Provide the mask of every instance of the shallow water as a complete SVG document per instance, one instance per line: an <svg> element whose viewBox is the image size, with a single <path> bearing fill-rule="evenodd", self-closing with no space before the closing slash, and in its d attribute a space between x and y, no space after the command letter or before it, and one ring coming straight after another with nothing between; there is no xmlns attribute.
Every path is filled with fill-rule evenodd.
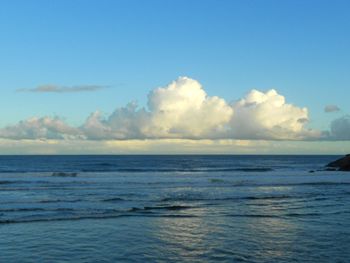
<svg viewBox="0 0 350 263"><path fill-rule="evenodd" d="M350 262L350 174L342 172L318 171L328 162L337 158L336 156L38 156L24 157L2 156L0 162L0 262L211 262L215 261L232 262ZM53 172L79 172L76 177L51 176Z"/></svg>

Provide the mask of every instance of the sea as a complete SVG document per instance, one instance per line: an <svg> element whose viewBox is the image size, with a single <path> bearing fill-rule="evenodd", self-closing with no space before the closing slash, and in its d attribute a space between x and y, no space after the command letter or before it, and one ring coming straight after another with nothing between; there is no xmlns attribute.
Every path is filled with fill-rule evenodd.
<svg viewBox="0 0 350 263"><path fill-rule="evenodd" d="M283 155L99 155L66 156L0 156L0 262L79 262L250 262L254 263L293 262L350 262L350 173L325 170L323 166L341 156Z"/></svg>

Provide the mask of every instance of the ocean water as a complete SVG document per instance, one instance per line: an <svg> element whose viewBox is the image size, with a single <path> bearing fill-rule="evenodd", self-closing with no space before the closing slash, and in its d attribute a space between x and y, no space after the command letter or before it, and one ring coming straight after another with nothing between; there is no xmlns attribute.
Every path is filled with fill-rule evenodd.
<svg viewBox="0 0 350 263"><path fill-rule="evenodd" d="M185 155L181 156L0 156L0 262L270 262L350 262L350 173L343 172L321 171L325 165L339 156L197 156ZM75 177L52 176L52 172L78 172Z"/></svg>

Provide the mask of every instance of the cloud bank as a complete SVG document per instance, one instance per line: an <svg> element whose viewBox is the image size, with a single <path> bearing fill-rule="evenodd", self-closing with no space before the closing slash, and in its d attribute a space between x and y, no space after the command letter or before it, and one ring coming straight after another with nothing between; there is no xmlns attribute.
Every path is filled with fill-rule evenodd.
<svg viewBox="0 0 350 263"><path fill-rule="evenodd" d="M18 124L4 128L0 130L0 138L12 139L16 140L21 139L62 139L77 138L80 133L79 129L67 125L64 121L57 117L52 118L50 117L46 117L38 118L34 117L24 121L20 121Z"/></svg>
<svg viewBox="0 0 350 263"><path fill-rule="evenodd" d="M198 81L187 77L181 77L163 87L156 88L149 93L147 107L140 107L133 101L124 107L118 108L109 116L105 116L98 111L92 113L80 127L71 127L58 117L50 117L34 118L19 122L18 124L0 129L0 138L11 139L56 139L101 140L187 139L201 140L206 139L264 140L350 140L350 120L349 116L334 121L331 126L331 131L327 134L307 127L309 120L308 109L304 107L299 107L286 102L286 98L273 89L265 92L254 90L250 91L246 96L232 103L228 103L222 98L215 96L209 96ZM59 92L56 86L52 87L41 88L47 92ZM75 87L75 91L85 89L88 87ZM73 88L63 88L71 93Z"/></svg>
<svg viewBox="0 0 350 263"><path fill-rule="evenodd" d="M66 86L62 86L50 84L45 84L47 85L42 85L32 89L19 89L16 91L20 92L24 92L45 93L64 93L85 92L89 92L96 91L107 88L107 86L95 85L90 85L70 86L71 87Z"/></svg>

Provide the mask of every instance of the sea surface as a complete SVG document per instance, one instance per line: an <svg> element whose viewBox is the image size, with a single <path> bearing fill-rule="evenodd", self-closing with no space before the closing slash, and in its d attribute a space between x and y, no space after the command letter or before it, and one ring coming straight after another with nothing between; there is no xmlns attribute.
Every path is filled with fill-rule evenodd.
<svg viewBox="0 0 350 263"><path fill-rule="evenodd" d="M342 172L323 171L324 165L340 156L294 156L178 155L174 156L0 156L0 262L180 262L350 262L350 173ZM56 172L77 173L77 176L51 176Z"/></svg>

